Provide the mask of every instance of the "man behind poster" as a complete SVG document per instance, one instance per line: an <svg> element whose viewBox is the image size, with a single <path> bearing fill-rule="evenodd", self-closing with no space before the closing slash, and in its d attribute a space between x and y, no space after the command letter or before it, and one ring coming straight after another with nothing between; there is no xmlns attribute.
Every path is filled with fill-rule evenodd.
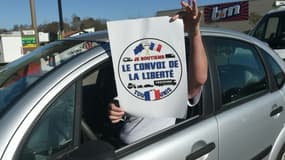
<svg viewBox="0 0 285 160"><path fill-rule="evenodd" d="M184 31L187 33L190 40L189 44L189 55L187 60L188 62L188 78L188 86L188 92L189 106L193 106L197 104L200 98L201 93L203 85L207 79L208 66L207 59L205 51L200 32L200 20L202 12L198 10L197 4L196 0L189 0L188 3L181 0L182 11L178 12L175 16L171 17L170 22L182 17L184 24ZM109 104L110 109L109 118L112 123L117 123L125 119L126 115L128 115L124 125L121 131L120 137L123 142L128 144L138 140L146 136L165 128L175 124L175 118L155 118L137 117L131 116L125 113L123 109L119 107L119 104L113 102Z"/></svg>

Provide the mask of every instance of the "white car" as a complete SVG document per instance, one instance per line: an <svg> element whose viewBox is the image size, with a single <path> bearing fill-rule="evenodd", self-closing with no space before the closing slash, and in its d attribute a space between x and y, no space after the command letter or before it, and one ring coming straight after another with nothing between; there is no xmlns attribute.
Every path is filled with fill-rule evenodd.
<svg viewBox="0 0 285 160"><path fill-rule="evenodd" d="M274 9L265 14L262 18L254 28L249 34L259 39L268 43L270 47L276 51L284 61L285 59L285 6L281 6L276 9Z"/></svg>
<svg viewBox="0 0 285 160"><path fill-rule="evenodd" d="M172 126L150 135L132 144L126 145L122 143L117 135L123 123L114 125L109 121L107 104L116 96L111 61L111 57L107 32L101 32L85 34L79 36L50 43L5 66L0 72L0 160L7 160L87 159L107 160L111 159L134 160L244 160L254 159L285 160L285 111L285 64L282 60L273 50L257 39L242 33L219 29L203 28L201 30L209 62L209 74L208 79L203 89L201 101L195 108L189 108L187 118Z"/></svg>

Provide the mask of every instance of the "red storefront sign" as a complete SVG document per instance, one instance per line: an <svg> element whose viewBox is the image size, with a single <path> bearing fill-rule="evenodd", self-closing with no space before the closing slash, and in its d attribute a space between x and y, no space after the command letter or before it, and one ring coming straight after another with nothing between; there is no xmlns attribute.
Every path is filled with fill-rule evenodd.
<svg viewBox="0 0 285 160"><path fill-rule="evenodd" d="M248 20L249 10L249 5L248 1L241 1L239 2L225 3L221 4L205 6L204 10L205 20L206 23L217 22L233 21Z"/></svg>

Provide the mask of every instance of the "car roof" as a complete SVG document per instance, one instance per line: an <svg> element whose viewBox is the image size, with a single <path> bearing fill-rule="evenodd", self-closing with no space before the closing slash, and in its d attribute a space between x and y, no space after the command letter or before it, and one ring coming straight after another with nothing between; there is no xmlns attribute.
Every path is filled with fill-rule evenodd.
<svg viewBox="0 0 285 160"><path fill-rule="evenodd" d="M72 37L68 37L63 40L79 40L90 41L105 42L109 42L108 34L107 30L101 30L103 31L90 32L81 34L77 36Z"/></svg>
<svg viewBox="0 0 285 160"><path fill-rule="evenodd" d="M213 36L217 36L233 38L238 39L249 42L253 44L257 45L268 51L270 51L269 45L267 43L260 40L254 37L249 35L242 32L237 31L229 29L219 27L219 28L214 27L210 27L202 26L200 30L202 35ZM108 32L107 30L101 30L103 31L91 32L82 34L77 36L66 38L63 40L80 40L101 42L105 42L109 43ZM187 36L187 33L185 33L185 36Z"/></svg>
<svg viewBox="0 0 285 160"><path fill-rule="evenodd" d="M244 33L228 29L223 28L219 28L209 27L202 26L201 29L202 36L203 35L209 35L207 34L216 35L222 35L232 37L243 39L251 41L256 41L257 39ZM95 32L85 33L77 36L65 38L64 40L87 40L101 42L109 42L108 33L107 29L102 31L99 31ZM187 35L186 33L185 35Z"/></svg>
<svg viewBox="0 0 285 160"><path fill-rule="evenodd" d="M201 31L202 35L213 35L213 36L217 35L225 37L230 37L237 38L239 39L248 41L255 44L259 43L260 46L264 45L264 42L262 42L255 38L244 33L231 30L223 28L203 27L201 27ZM63 41L75 40L103 42L109 42L108 34L107 30L102 30L104 31L100 31L94 32L84 33L80 35L63 39ZM20 59L15 61L15 63L7 64L6 67L15 66L21 66L18 64L23 63L21 62L26 60L23 58ZM29 55L25 58L28 59L33 59L33 57L37 57L39 55L35 54L27 54ZM1 69L0 72L2 72L4 68ZM106 48L103 49L107 50Z"/></svg>
<svg viewBox="0 0 285 160"><path fill-rule="evenodd" d="M267 12L267 14L272 14L281 12L285 12L285 6L281 6L275 9L273 9Z"/></svg>
<svg viewBox="0 0 285 160"><path fill-rule="evenodd" d="M249 41L253 41L253 39L256 40L255 38L246 34L245 33L233 30L224 28L220 28L206 27L201 27L201 31L202 35L222 35L226 36L231 37L242 39L249 39Z"/></svg>

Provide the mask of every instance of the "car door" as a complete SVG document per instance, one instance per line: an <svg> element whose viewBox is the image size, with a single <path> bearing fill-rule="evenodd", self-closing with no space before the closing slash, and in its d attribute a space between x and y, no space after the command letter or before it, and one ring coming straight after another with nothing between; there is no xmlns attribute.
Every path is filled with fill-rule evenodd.
<svg viewBox="0 0 285 160"><path fill-rule="evenodd" d="M188 119L182 121L172 126L160 131L138 141L138 142L126 146L117 150L116 152L119 159L126 160L139 160L143 159L152 160L163 160L167 159L184 160L195 160L193 159L202 160L218 160L218 131L216 118L213 114L212 94L211 89L211 82L210 75L204 87L202 95L201 102L202 103L195 107L201 107L201 113L197 115L193 116L189 116Z"/></svg>
<svg viewBox="0 0 285 160"><path fill-rule="evenodd" d="M284 116L284 112L282 112L284 101L279 91L272 91L272 85L262 60L255 47L250 43L232 38L214 37L206 37L205 40L208 50L211 54L216 65L216 74L218 78L219 93L220 97L219 112L216 116L219 130L219 160L263 159L269 153L274 141L276 138L282 127L282 123L279 122L280 118Z"/></svg>
<svg viewBox="0 0 285 160"><path fill-rule="evenodd" d="M106 61L106 63L102 63L102 65L84 75L82 81L82 90L83 94L82 111L83 118L99 139L103 140L117 148L116 152L118 159L146 159L150 160L169 159L181 160L202 159L214 160L218 159L218 131L216 118L211 114L213 109L211 102L210 79L204 87L203 95L200 104L196 107L200 108L199 113L192 113L189 118L180 122L173 126L160 131L140 140L136 143L118 147L118 141L113 134L116 128L110 127L103 115L105 113L106 103L103 99L110 100L114 97L113 93L110 93L110 90L114 89L112 76L108 76L109 68L112 67L110 61Z"/></svg>
<svg viewBox="0 0 285 160"><path fill-rule="evenodd" d="M19 102L17 102L18 106L24 105L31 106L28 113L22 121L22 122L12 137L3 156L3 159L17 159L28 160L33 159L38 160L59 158L72 151L80 144L80 131L81 95L81 81L80 77L91 68L96 67L109 56L105 54L102 55L99 55L94 58L86 57L90 59L86 62L85 55L79 56L66 63L34 85L25 97L21 98ZM23 103L32 98L34 99L30 103ZM94 52L90 52L89 54L94 54Z"/></svg>
<svg viewBox="0 0 285 160"><path fill-rule="evenodd" d="M190 126L191 122L186 123L178 125L168 129L168 131L163 130L161 133L156 135L157 136L148 137L135 144L130 145L123 149L118 151L118 158L125 160L138 160L142 159L155 160L163 160L168 159L183 160L187 159L188 160L196 159L203 160L201 159L214 160L218 160L218 133L217 126L215 118L210 118Z"/></svg>
<svg viewBox="0 0 285 160"><path fill-rule="evenodd" d="M18 154L18 160L24 160L33 159L35 160L55 158L59 154L63 152L68 149L72 149L73 145L76 143L76 139L74 136L75 121L76 101L76 95L75 84L73 84L54 100L50 105L45 113L41 116L39 121L35 124L34 128L30 131L29 135L23 144Z"/></svg>

